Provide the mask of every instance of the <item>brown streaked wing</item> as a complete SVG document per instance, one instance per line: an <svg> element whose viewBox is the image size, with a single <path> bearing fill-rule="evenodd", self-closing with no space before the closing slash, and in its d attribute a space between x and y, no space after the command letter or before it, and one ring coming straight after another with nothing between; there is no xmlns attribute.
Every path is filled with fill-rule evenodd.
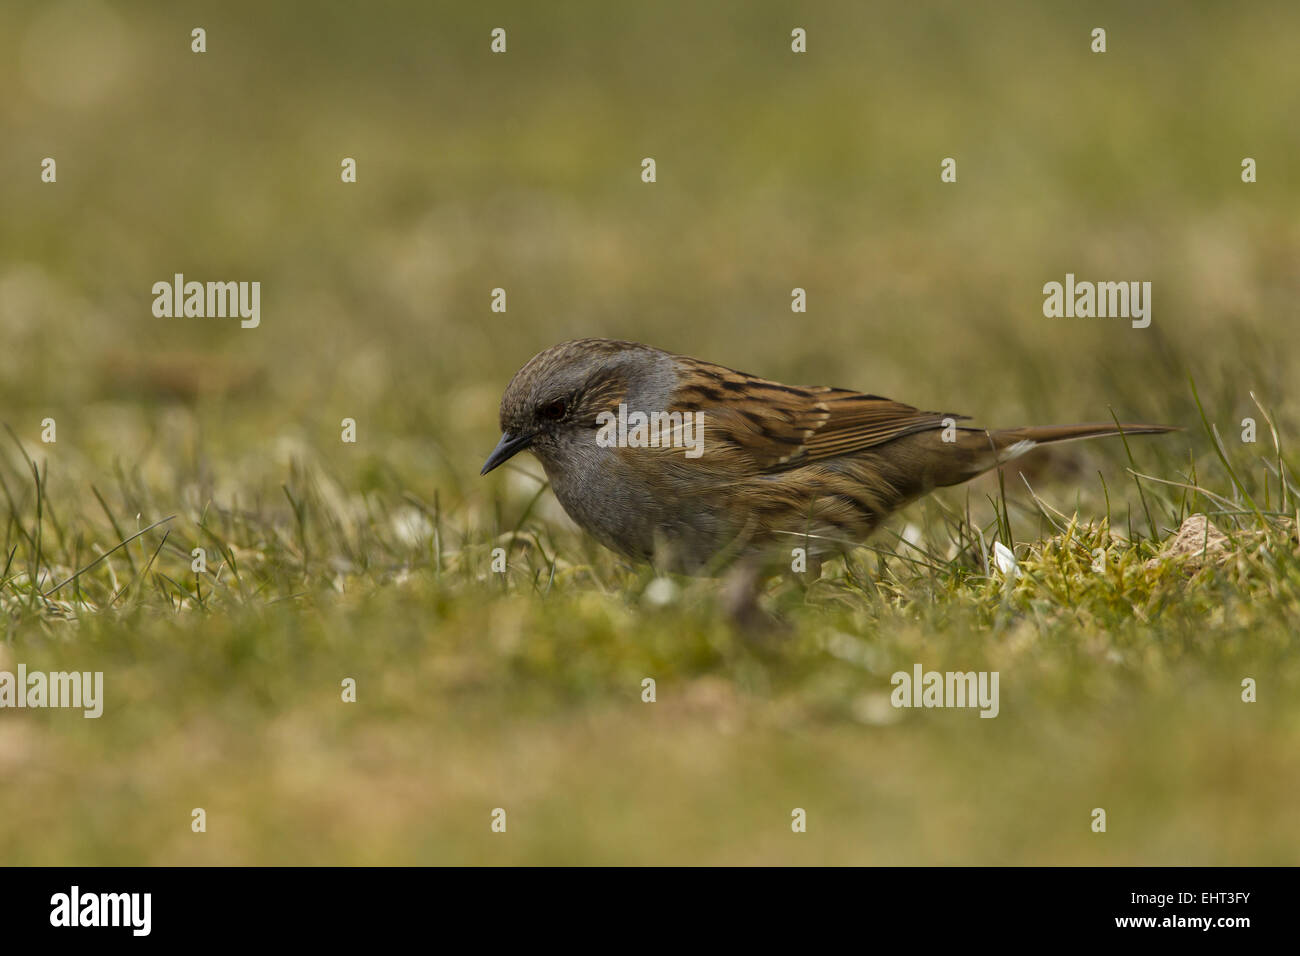
<svg viewBox="0 0 1300 956"><path fill-rule="evenodd" d="M874 395L824 386L802 387L781 384L708 363L685 359L691 370L679 387L676 404L679 409L705 411L705 432L722 433L763 472L778 472L823 460L852 454L916 432L942 427L944 419L965 419L969 416L938 412L930 412Z"/></svg>

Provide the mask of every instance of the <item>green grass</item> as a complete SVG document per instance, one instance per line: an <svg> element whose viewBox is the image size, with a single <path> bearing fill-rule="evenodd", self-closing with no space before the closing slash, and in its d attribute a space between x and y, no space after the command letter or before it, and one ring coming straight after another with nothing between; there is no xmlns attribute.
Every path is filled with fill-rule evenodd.
<svg viewBox="0 0 1300 956"><path fill-rule="evenodd" d="M50 462L15 468L12 455L0 475L6 501L2 665L105 672L105 717L92 721L62 710L5 714L0 760L23 787L9 794L2 851L9 862L860 862L1288 863L1300 838L1287 807L1297 781L1294 632L1300 609L1300 548L1275 484L1249 509L1212 493L1143 482L1159 538L1147 537L1141 520L1084 519L1010 497L985 502L986 524L970 525L957 495L915 510L926 527L914 544L887 533L815 582L772 580L761 603L779 623L763 632L737 630L716 580L675 579L669 590L535 513L540 499L527 486L495 498L476 529L398 487L351 494L324 466L293 465L281 496L237 508L185 505L186 489L143 489L126 474L89 502L51 492ZM998 670L1002 713L990 722L969 711L898 711L888 705L889 675L919 662L929 669ZM1228 537L1169 554L1168 530L1202 509ZM1007 520L1018 533L1019 576L1007 581L986 558ZM794 806L810 811L811 832L795 840L787 821ZM1106 807L1111 827L1104 837L1087 830L1093 806ZM507 809L507 838L488 833L489 811ZM207 573L191 572L191 541L212 555ZM489 572L491 547L508 547L508 573ZM189 811L204 807L209 832L190 834ZM1242 678L1259 682L1259 702L1241 703ZM1233 469L1220 483L1247 490L1253 477ZM357 681L358 702L341 702L342 679ZM657 701L641 702L643 678L655 678Z"/></svg>
<svg viewBox="0 0 1300 956"><path fill-rule="evenodd" d="M54 710L0 710L0 859L6 863L877 863L1294 864L1300 851L1293 795L1300 786L1300 554L1293 462L1300 253L1297 108L1299 11L1293 4L1089 6L910 4L883 12L845 1L808 8L809 54L789 55L790 10L783 4L654 5L614 15L602 5L382 5L230 4L206 13L209 53L187 52L193 16L166 5L123 8L89 25L95 82L80 84L89 57L43 3L6 4L0 17L0 424L0 669L104 671L104 717ZM1060 446L914 505L818 581L772 578L759 599L770 627L738 628L722 580L672 578L624 564L572 527L527 457L480 480L508 377L539 348L582 334L635 339L781 380L854 387L1001 426L1105 420L1170 422L1186 432ZM174 274L263 281L262 327L152 317L151 284ZM1153 325L1043 318L1041 285L1065 276L1154 282ZM998 670L1001 714L889 707L890 675L919 663L932 670ZM1178 529L1199 513L1223 533L1205 551ZM989 567L994 542L1013 545L1021 573L1011 581ZM505 58L486 52L489 29L511 30ZM1110 53L1086 52L1094 25L1108 27ZM58 185L38 182L40 157L59 159ZM338 183L343 155L358 157L359 183ZM939 159L958 158L959 183L939 184ZM788 311L792 287L808 289L809 314ZM659 183L638 181L645 155L659 159ZM1245 155L1259 160L1259 183L1239 182ZM790 833L792 808L808 810L808 833ZM488 311L496 286L508 289L509 312ZM1107 809L1107 833L1090 832L1092 808ZM495 807L507 809L507 834L489 832ZM357 420L357 444L340 441L341 419ZM508 572L491 572L492 548L508 550ZM1244 417L1257 421L1258 442L1240 441ZM207 810L207 833L190 830L194 807Z"/></svg>

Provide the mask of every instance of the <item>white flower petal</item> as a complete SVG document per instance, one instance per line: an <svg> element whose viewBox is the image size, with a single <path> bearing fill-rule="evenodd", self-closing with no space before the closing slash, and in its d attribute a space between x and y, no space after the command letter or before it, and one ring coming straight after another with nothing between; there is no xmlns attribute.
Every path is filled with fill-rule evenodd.
<svg viewBox="0 0 1300 956"><path fill-rule="evenodd" d="M994 563L1000 573L1010 577L1018 577L1020 573L1018 563L1012 550L1008 548L1000 542L995 542L993 551Z"/></svg>

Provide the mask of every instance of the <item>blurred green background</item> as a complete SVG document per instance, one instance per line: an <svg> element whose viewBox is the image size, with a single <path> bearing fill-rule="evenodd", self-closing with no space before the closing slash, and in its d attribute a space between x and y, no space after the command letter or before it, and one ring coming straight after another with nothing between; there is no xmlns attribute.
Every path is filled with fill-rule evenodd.
<svg viewBox="0 0 1300 956"><path fill-rule="evenodd" d="M1300 8L1292 3L480 3L16 3L0 7L0 385L6 525L0 665L106 670L106 716L94 722L63 712L0 712L0 860L15 863L523 862L1294 863L1300 836L1290 797L1299 783L1294 529L1223 568L1118 583L1103 592L1016 592L960 577L940 586L883 557L870 571L889 585L775 595L792 631L774 648L735 632L711 583L680 581L666 608L644 598L648 572L627 569L572 530L530 462L480 481L477 470L497 439L496 404L513 370L546 345L587 334L632 339L788 382L848 386L1006 426L1119 418L1184 424L1187 434L1133 444L1135 468L1183 483L1219 467L1192 400L1189 376L1258 498L1272 445L1250 391L1294 435L1300 251ZM1142 507L1121 445L1100 442L1026 460L1037 492L1061 510L1124 532ZM934 668L1002 667L1003 716L880 711L890 672L917 661ZM1065 276L1154 283L1151 328L1112 319L1045 319L1042 286ZM262 323L153 317L151 285L180 271L190 280L260 280ZM168 541L145 535L45 603L35 596L151 522L172 515ZM1013 528L1027 560L1046 529L1012 474ZM243 572L214 581L185 579L193 546L211 547ZM503 535L513 551L508 582L487 574L487 552ZM1236 700L1246 675L1268 682L1256 706ZM1156 536L1176 528L1180 500L1166 497ZM1260 446L1236 441L1245 415L1260 419ZM338 703L339 679L358 677L359 703ZM1096 805L1115 821L1105 837L1087 832ZM789 833L792 807L810 810L809 834ZM506 837L487 830L495 806L511 812ZM659 703L640 702L641 677L660 680ZM209 833L190 833L190 808L208 809ZM808 314L790 312L791 288L807 289ZM339 442L342 418L357 420L358 444ZM508 53L489 52L492 28L507 29ZM357 159L358 183L340 183L342 158ZM939 182L942 158L957 159L958 182ZM790 52L792 28L807 29L808 53ZM39 442L44 417L57 419L58 443ZM1108 52L1090 53L1092 28L1106 28ZM57 159L57 185L39 180L45 156ZM508 312L489 311L493 288L507 289ZM1204 483L1239 499L1223 470ZM992 476L971 493L987 516ZM1258 183L1240 181L1245 156L1258 161ZM202 26L208 52L191 53L190 30ZM657 183L640 182L645 156L657 160Z"/></svg>

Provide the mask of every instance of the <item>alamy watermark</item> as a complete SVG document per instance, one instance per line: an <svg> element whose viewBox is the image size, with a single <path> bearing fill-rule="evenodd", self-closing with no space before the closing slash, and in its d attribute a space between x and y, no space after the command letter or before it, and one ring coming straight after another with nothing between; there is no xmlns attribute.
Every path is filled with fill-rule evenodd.
<svg viewBox="0 0 1300 956"><path fill-rule="evenodd" d="M950 672L924 671L922 665L917 662L912 673L897 671L891 677L891 684L895 686L889 698L895 708L921 707L928 708L980 708L980 718L995 718L999 712L999 672Z"/></svg>
<svg viewBox="0 0 1300 956"><path fill-rule="evenodd" d="M1151 281L1094 282L1086 281L1076 282L1074 273L1066 273L1065 284L1051 280L1042 287L1044 296L1043 313L1046 317L1070 317L1129 318L1133 328L1147 328L1151 322Z"/></svg>
<svg viewBox="0 0 1300 956"><path fill-rule="evenodd" d="M103 672L28 672L25 664L18 664L17 673L0 669L0 708L68 708L83 709L85 718L99 718L103 711Z"/></svg>
<svg viewBox="0 0 1300 956"><path fill-rule="evenodd" d="M152 292L155 297L152 309L154 316L161 318L182 317L215 318L239 317L241 328L256 328L260 323L260 281L244 281L210 282L185 281L183 274L175 274L170 282L163 280L153 283Z"/></svg>
<svg viewBox="0 0 1300 956"><path fill-rule="evenodd" d="M78 885L72 885L68 893L56 893L51 898L50 925L56 927L129 927L135 937L148 936L151 931L151 910L152 894L148 892L99 893L82 892Z"/></svg>
<svg viewBox="0 0 1300 956"><path fill-rule="evenodd" d="M685 448L684 458L698 459L703 453L704 412L660 411L648 413L641 411L629 411L625 403L619 403L617 415L611 411L602 411L597 416L598 429L596 440L599 447L664 448Z"/></svg>

